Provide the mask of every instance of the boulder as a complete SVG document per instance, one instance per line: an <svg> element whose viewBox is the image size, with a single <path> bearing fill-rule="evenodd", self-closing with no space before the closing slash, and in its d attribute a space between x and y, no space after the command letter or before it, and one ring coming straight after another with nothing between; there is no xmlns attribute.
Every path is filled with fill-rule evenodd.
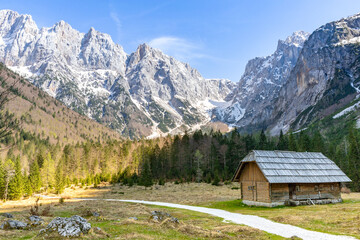
<svg viewBox="0 0 360 240"><path fill-rule="evenodd" d="M179 223L179 222L178 218L173 217L169 220L173 223Z"/></svg>
<svg viewBox="0 0 360 240"><path fill-rule="evenodd" d="M91 228L91 224L87 222L87 220L77 215L73 216L69 218L63 217L57 217L51 221L45 229L40 230L40 234L46 233L57 232L60 236L65 237L78 237L84 234L88 233Z"/></svg>
<svg viewBox="0 0 360 240"><path fill-rule="evenodd" d="M168 213L160 211L152 211L151 213L151 217L150 217L152 220L160 222L167 218L172 218L172 216Z"/></svg>
<svg viewBox="0 0 360 240"><path fill-rule="evenodd" d="M37 226L41 225L44 221L41 217L34 215L32 215L28 217L29 224L32 226Z"/></svg>
<svg viewBox="0 0 360 240"><path fill-rule="evenodd" d="M13 229L24 229L28 227L28 224L20 221L9 219L0 226L0 229L6 230Z"/></svg>
<svg viewBox="0 0 360 240"><path fill-rule="evenodd" d="M13 218L13 215L9 213L4 213L1 215L7 218Z"/></svg>
<svg viewBox="0 0 360 240"><path fill-rule="evenodd" d="M94 211L93 213L92 211L92 216L96 217L100 217L100 214L98 212Z"/></svg>

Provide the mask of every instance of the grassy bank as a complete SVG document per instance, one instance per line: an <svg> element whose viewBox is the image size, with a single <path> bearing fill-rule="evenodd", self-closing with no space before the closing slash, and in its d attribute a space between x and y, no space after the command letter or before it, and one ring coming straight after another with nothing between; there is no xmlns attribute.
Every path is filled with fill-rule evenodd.
<svg viewBox="0 0 360 240"><path fill-rule="evenodd" d="M360 239L360 232L359 228L360 222L360 193L352 193L344 196L344 203L327 205L270 208L245 206L239 199L239 191L236 184L217 186L202 183L178 184L168 183L164 186L155 186L146 189L139 186L103 185L99 188L68 188L63 195L65 202L61 204L58 199L40 199L41 208L51 205L51 216L44 216L45 223L50 222L55 216L69 217L75 214L86 217L93 227L92 231L82 238L91 239L284 239L250 227L221 222L223 219L200 213L184 210L138 204L134 204L118 202L107 202L101 201L102 198L131 199L169 202L217 208L239 213L257 215L279 222L294 225L316 231L338 234L352 235ZM34 204L35 198L25 200L11 201L1 204L0 211L14 214L14 219L23 220L29 215L30 206ZM0 231L0 239L37 239L36 235L42 227L38 227L31 230ZM179 225L170 221L157 222L150 219L151 213L154 209L166 212L179 219ZM100 201L82 201L71 199L75 197L86 197L99 198ZM100 213L101 217L88 216L93 211ZM128 219L135 216L138 220ZM0 217L1 223L6 218ZM96 230L97 226L102 230Z"/></svg>

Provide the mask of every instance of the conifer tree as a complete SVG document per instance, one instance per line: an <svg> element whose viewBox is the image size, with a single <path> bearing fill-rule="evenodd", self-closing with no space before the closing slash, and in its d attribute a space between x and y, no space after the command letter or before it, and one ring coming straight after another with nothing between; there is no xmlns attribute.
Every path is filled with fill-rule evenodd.
<svg viewBox="0 0 360 240"><path fill-rule="evenodd" d="M312 151L316 152L320 152L325 153L325 146L323 138L319 131L316 131L314 134L314 136L312 140Z"/></svg>
<svg viewBox="0 0 360 240"><path fill-rule="evenodd" d="M10 180L9 185L9 191L8 193L9 199L13 200L17 200L21 198L23 194L24 188L23 177L21 169L20 157L17 157L15 160L15 172L14 177Z"/></svg>
<svg viewBox="0 0 360 240"><path fill-rule="evenodd" d="M218 171L215 171L214 175L214 179L212 183L212 185L217 186L219 185L220 181L220 180L219 176Z"/></svg>
<svg viewBox="0 0 360 240"><path fill-rule="evenodd" d="M306 151L310 151L311 149L311 140L309 136L303 131L300 132L299 143L299 149L297 150L305 152Z"/></svg>
<svg viewBox="0 0 360 240"><path fill-rule="evenodd" d="M349 132L348 138L350 146L349 147L349 157L348 155L349 161L349 173L351 180L352 178L352 183L354 190L359 191L360 189L360 138L358 130L354 128L351 128Z"/></svg>
<svg viewBox="0 0 360 240"><path fill-rule="evenodd" d="M8 199L9 187L10 182L14 176L15 175L14 164L12 160L11 159L7 159L4 163L3 165L4 181L3 190L3 194L2 198L6 201Z"/></svg>
<svg viewBox="0 0 360 240"><path fill-rule="evenodd" d="M55 163L50 153L48 153L46 158L44 159L43 166L41 169L41 175L40 177L42 185L47 189L53 187L55 184L54 178L56 174L55 175L56 169Z"/></svg>
<svg viewBox="0 0 360 240"><path fill-rule="evenodd" d="M202 169L200 167L203 156L201 152L198 150L196 150L195 155L194 154L196 161L197 166L196 173L196 180L197 182L201 182L202 181L203 173Z"/></svg>
<svg viewBox="0 0 360 240"><path fill-rule="evenodd" d="M246 152L250 152L251 150L255 150L255 145L256 147L255 141L252 135L250 133L249 135L245 136L245 148Z"/></svg>
<svg viewBox="0 0 360 240"><path fill-rule="evenodd" d="M144 187L149 187L153 185L152 175L150 170L149 163L146 161L143 165L143 169L142 169L139 181L139 185L146 186Z"/></svg>
<svg viewBox="0 0 360 240"><path fill-rule="evenodd" d="M288 143L289 147L289 150L292 151L297 151L297 146L295 138L293 132L290 132L289 137L289 145Z"/></svg>
<svg viewBox="0 0 360 240"><path fill-rule="evenodd" d="M267 150L268 146L267 138L263 129L260 134L260 136L258 148L260 150Z"/></svg>
<svg viewBox="0 0 360 240"><path fill-rule="evenodd" d="M29 176L24 175L23 177L24 189L24 195L28 197L30 197L33 193L33 186L32 188Z"/></svg>
<svg viewBox="0 0 360 240"><path fill-rule="evenodd" d="M33 161L33 162L30 166L29 174L28 181L29 179L29 184L31 188L32 192L37 192L40 190L41 184L41 177L39 168L38 163L37 161Z"/></svg>
<svg viewBox="0 0 360 240"><path fill-rule="evenodd" d="M281 129L278 141L277 148L279 150L287 150L288 148L288 142L286 138L286 136L284 136L283 132Z"/></svg>
<svg viewBox="0 0 360 240"><path fill-rule="evenodd" d="M5 181L5 173L3 164L1 158L0 160L0 199L3 199L4 197Z"/></svg>
<svg viewBox="0 0 360 240"><path fill-rule="evenodd" d="M62 160L60 160L57 166L55 176L55 190L57 194L61 194L64 190L65 186L64 179L63 168L63 164Z"/></svg>

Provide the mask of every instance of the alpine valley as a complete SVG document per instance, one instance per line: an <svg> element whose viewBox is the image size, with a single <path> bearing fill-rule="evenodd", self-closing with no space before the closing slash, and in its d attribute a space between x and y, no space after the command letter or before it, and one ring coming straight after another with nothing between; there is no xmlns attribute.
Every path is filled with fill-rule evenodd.
<svg viewBox="0 0 360 240"><path fill-rule="evenodd" d="M0 10L0 59L7 67L26 78L32 83L73 110L113 129L127 137L155 137L166 133L175 134L209 125L226 125L236 127L245 132L252 132L264 129L275 135L282 131L296 130L306 127L314 122L341 111L339 117L355 111L359 105L358 98L360 91L360 14L333 22L325 24L310 34L299 30L284 40L279 40L276 51L271 55L250 60L239 82L235 83L226 79L206 79L195 69L188 64L179 61L146 44L141 44L134 53L127 54L120 45L114 43L109 35L99 32L92 28L86 33L81 33L62 20L51 27L39 29L30 15L22 15L10 10Z"/></svg>

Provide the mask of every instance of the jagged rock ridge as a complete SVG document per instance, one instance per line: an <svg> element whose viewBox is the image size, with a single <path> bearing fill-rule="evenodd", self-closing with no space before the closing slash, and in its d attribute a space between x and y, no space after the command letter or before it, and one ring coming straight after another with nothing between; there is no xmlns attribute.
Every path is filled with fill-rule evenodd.
<svg viewBox="0 0 360 240"><path fill-rule="evenodd" d="M355 99L360 93L360 13L356 15L336 21L325 24L313 32L305 43L296 64L291 73L286 83L279 93L279 97L275 105L271 120L270 129L272 134L276 134L282 129L285 131L292 129L296 130L305 126L314 121L332 114L345 106Z"/></svg>
<svg viewBox="0 0 360 240"><path fill-rule="evenodd" d="M214 118L240 128L244 128L248 131L256 129L257 124L265 121L270 118L273 110L273 103L277 98L280 90L285 83L292 69L295 65L303 45L309 34L302 31L297 31L283 41L279 39L276 51L272 55L265 57L258 57L251 60L247 63L245 71L238 84L234 92L226 98L227 102L213 111Z"/></svg>
<svg viewBox="0 0 360 240"><path fill-rule="evenodd" d="M160 50L154 49L145 44L139 46L135 53L127 55L121 46L114 43L109 35L99 32L92 28L85 34L79 32L62 20L51 27L39 29L30 15L22 15L10 10L0 10L0 61L4 63L10 68L28 78L32 83L46 91L50 95L62 101L69 107L115 129L128 136L134 137L154 135L161 133L175 132L201 125L210 120L209 112L215 105L211 103L221 102L233 90L234 85L231 81L222 79L204 79L197 70L164 54Z"/></svg>
<svg viewBox="0 0 360 240"><path fill-rule="evenodd" d="M334 113L349 104L360 95L360 13L356 15L326 24L317 29L310 35L303 32L296 32L284 41L279 41L277 49L272 55L264 58L256 58L249 61L245 71L233 93L228 95L227 101L213 111L213 118L237 127L246 132L252 132L267 128L273 136L281 131L297 130Z"/></svg>

